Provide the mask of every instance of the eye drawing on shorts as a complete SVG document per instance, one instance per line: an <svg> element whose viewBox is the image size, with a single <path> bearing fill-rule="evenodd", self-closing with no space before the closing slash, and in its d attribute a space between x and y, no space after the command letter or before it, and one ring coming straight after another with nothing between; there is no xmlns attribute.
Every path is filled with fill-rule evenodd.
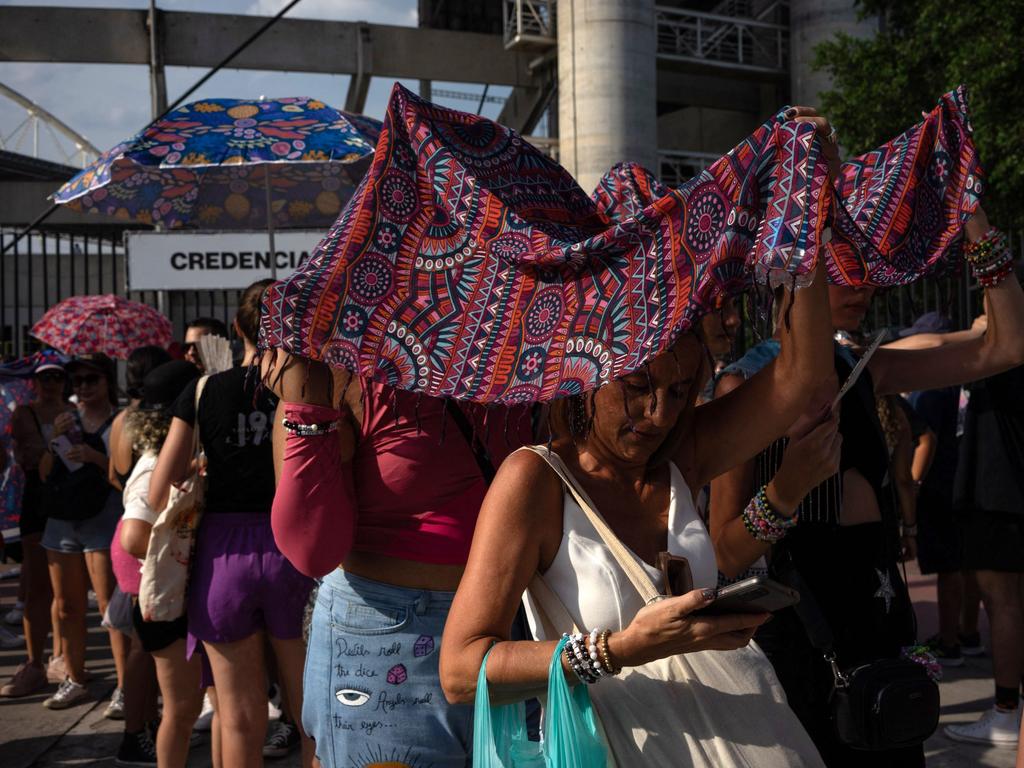
<svg viewBox="0 0 1024 768"><path fill-rule="evenodd" d="M338 701L345 706L354 707L358 707L364 705L371 697L371 693L356 689L347 688L338 690L335 695Z"/></svg>

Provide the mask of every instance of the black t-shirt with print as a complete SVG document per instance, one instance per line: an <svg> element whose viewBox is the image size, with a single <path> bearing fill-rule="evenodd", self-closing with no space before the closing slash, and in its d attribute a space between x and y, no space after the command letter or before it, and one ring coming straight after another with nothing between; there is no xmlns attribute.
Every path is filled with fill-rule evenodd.
<svg viewBox="0 0 1024 768"><path fill-rule="evenodd" d="M211 376L207 381L199 406L199 422L200 438L207 460L207 474L206 513L270 513L275 490L271 434L277 398L265 388L255 397L259 377L247 374L249 369L241 367ZM172 411L174 416L195 426L195 394L198 380L189 385L174 404Z"/></svg>

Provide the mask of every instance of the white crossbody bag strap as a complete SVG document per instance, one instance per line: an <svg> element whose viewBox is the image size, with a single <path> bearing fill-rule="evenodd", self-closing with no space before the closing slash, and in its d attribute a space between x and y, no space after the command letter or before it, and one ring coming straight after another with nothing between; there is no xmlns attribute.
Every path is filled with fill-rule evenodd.
<svg viewBox="0 0 1024 768"><path fill-rule="evenodd" d="M596 510L585 491L559 456L545 446L525 446L524 449L532 451L544 459L559 476L632 583L645 604L662 598L649 576Z"/></svg>

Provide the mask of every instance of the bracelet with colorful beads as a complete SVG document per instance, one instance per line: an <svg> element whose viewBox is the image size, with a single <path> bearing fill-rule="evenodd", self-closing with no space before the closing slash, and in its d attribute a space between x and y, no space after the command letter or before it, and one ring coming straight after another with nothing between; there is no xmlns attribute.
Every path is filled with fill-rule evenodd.
<svg viewBox="0 0 1024 768"><path fill-rule="evenodd" d="M742 519L745 527L754 539L768 543L775 543L785 536L789 529L793 528L798 523L798 513L789 518L778 514L771 506L767 497L766 486L762 486L750 501L742 513Z"/></svg>

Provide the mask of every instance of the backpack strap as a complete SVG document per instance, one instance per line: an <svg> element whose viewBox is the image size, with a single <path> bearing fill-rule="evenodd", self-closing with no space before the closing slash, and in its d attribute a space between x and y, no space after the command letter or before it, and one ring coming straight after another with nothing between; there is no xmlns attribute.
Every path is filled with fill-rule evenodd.
<svg viewBox="0 0 1024 768"><path fill-rule="evenodd" d="M201 398L210 375L201 376L197 383L194 403L195 417L195 422L193 426L193 439L192 454L193 458L197 457L201 450L202 445L200 437L199 407Z"/></svg>

